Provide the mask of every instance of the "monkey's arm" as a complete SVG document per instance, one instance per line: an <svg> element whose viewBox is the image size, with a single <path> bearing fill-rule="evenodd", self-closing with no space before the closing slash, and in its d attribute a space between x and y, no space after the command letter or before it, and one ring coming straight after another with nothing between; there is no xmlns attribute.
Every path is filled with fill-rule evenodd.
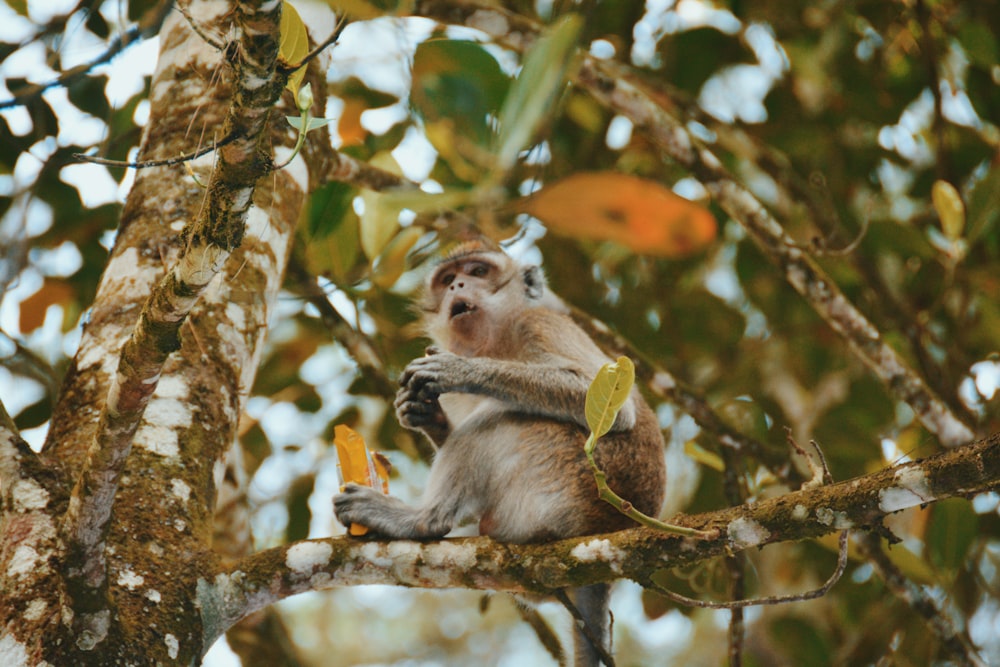
<svg viewBox="0 0 1000 667"><path fill-rule="evenodd" d="M592 379L583 368L569 360L550 354L544 361L528 362L502 360L483 357L464 357L444 352L416 359L409 364L400 379L402 387L396 401L397 410L400 415L419 413L423 406L436 405L439 395L450 393L464 393L491 397L505 403L518 412L565 421L571 421L586 427L585 406L586 394ZM636 422L636 409L631 397L619 413L611 431L619 432L633 428Z"/></svg>

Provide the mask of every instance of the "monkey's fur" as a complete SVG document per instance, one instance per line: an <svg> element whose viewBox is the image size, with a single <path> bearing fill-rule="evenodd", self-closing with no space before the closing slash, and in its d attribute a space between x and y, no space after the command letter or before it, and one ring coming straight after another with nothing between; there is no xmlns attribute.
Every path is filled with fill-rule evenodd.
<svg viewBox="0 0 1000 667"><path fill-rule="evenodd" d="M439 538L461 523L478 520L480 533L505 542L527 543L612 531L635 524L600 498L583 450L586 437L585 397L590 382L608 358L570 318L546 306L546 287L540 267L516 263L499 248L472 241L461 246L442 261L430 276L420 303L428 336L442 349L410 363L402 374L395 407L401 425L425 433L438 449L420 506L412 507L367 487L350 484L334 500L336 515L343 525L358 523L383 536L398 539ZM594 454L611 488L645 514L656 516L661 509L665 488L663 440L655 415L636 390L632 392L611 429L599 442ZM608 630L608 585L601 584L570 592L593 635L606 646ZM576 632L576 664L596 666L599 657L587 639Z"/></svg>

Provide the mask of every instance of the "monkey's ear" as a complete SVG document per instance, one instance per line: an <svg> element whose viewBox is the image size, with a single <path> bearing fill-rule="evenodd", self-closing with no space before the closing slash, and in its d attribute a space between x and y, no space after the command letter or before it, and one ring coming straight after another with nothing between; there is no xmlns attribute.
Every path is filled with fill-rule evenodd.
<svg viewBox="0 0 1000 667"><path fill-rule="evenodd" d="M540 267L532 265L524 268L523 273L523 280L527 297L531 300L537 300L541 299L545 292L546 281L543 273Z"/></svg>

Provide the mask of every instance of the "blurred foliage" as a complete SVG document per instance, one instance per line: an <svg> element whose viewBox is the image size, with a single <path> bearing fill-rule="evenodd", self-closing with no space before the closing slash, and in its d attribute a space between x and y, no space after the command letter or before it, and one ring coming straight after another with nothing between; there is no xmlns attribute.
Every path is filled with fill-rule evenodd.
<svg viewBox="0 0 1000 667"><path fill-rule="evenodd" d="M787 428L798 442L818 441L837 480L935 451L937 442L859 361L695 181L658 152L641 133L578 90L547 80L544 62L523 77L523 53L473 32L379 18L350 25L333 53L328 88L337 122L334 143L346 155L366 161L392 154L407 176L461 197L465 218L442 217L432 207L389 221L375 266L362 251L360 188L332 181L316 189L303 216L293 260L320 279L325 307L292 286L281 301L240 434L247 461L257 540L261 545L329 533L333 425L347 423L394 457L393 492L404 497L418 491L421 447L395 421L385 386L423 349L410 300L428 258L472 219L498 238L519 235L516 251L543 260L552 289L574 307L610 325L647 363L668 369L700 394L732 427L773 447L784 447ZM983 433L1000 429L1000 130L1000 1L936 0L834 2L688 0L643 4L610 0L578 3L505 3L523 15L549 22L572 9L581 13L580 45L595 55L628 63L780 220L803 248L812 250L848 296L951 407L974 415ZM99 59L110 40L155 9L154 2L83 2L59 12L10 0L1 8L13 27L0 41L4 84L17 103L0 103L0 359L5 369L4 402L34 443L41 437L79 325L94 296L121 209L121 193L95 202L93 192L130 179L122 169L91 167L83 181L72 175L77 151L127 160L139 140L151 63L138 75L120 58L41 94L37 89L78 63ZM853 559L847 576L824 600L766 609L750 618L747 665L944 664L948 657L922 617L890 593L864 560ZM447 614L476 596L394 593L368 608L345 593L304 604L297 636L321 666L337 641L338 663L401 660L409 653L440 664L461 664L516 650L501 634L519 621L506 607L460 623ZM521 213L520 196L583 171L618 171L669 187L717 219L719 232L707 250L668 259L628 249L566 222L557 236ZM895 563L965 618L986 662L1000 663L997 499L995 494L975 501L954 500L894 518L887 527L904 541L890 551ZM622 661L701 665L723 660L725 636L712 612L682 610L688 624L666 647L644 632L636 614L618 616ZM791 592L818 584L834 566L827 545L787 545L752 557L750 593ZM515 166L495 176L494 189L474 190L491 167L504 103L539 86L553 103L523 113L534 129ZM689 512L725 505L720 471L688 465L671 474L692 477ZM931 193L941 181L953 186L965 208L960 233L943 231ZM707 567L670 583L686 594L725 593L722 569ZM776 493L770 477L750 460L740 472L753 495ZM671 421L672 437L718 452L716 437ZM345 326L375 354L374 376L359 373L358 346L335 332ZM358 603L385 642L358 641ZM125 99L111 97L112 82L130 71L139 86ZM649 618L680 613L648 593L642 599ZM101 124L99 138L82 139L81 120ZM549 67L573 69L564 49ZM376 39L382 55L361 48Z"/></svg>

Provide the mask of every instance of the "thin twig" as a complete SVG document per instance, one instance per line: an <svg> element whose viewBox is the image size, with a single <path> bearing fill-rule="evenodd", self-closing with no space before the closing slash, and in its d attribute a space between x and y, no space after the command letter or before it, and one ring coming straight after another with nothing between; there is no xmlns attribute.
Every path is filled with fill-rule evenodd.
<svg viewBox="0 0 1000 667"><path fill-rule="evenodd" d="M891 560L882 545L878 535L869 532L858 541L858 548L886 584L887 588L926 620L931 629L938 637L943 647L947 650L963 664L981 667L985 664L977 655L975 648L965 632L959 629L960 624L950 619L947 611L933 595L928 594L924 588L907 578Z"/></svg>
<svg viewBox="0 0 1000 667"><path fill-rule="evenodd" d="M189 26L203 41L219 51L224 51L226 47L225 43L218 41L201 29L201 25L195 20L186 7L178 3L177 9L187 21Z"/></svg>
<svg viewBox="0 0 1000 667"><path fill-rule="evenodd" d="M849 531L843 531L840 535L837 567L824 584L818 588L803 593L723 602L706 601L688 597L669 590L648 578L644 585L661 594L673 601L686 606L716 609L736 609L754 606L775 605L815 599L823 596L839 581L845 571L848 560L848 541Z"/></svg>
<svg viewBox="0 0 1000 667"><path fill-rule="evenodd" d="M742 452L728 448L722 448L719 453L724 462L724 492L727 502L731 505L741 505L745 503L749 495L744 472L746 466ZM731 613L729 624L728 641L729 667L741 667L746 628L743 608L730 609ZM734 599L743 599L746 593L746 579L745 572L746 554L741 552L727 556L724 562L729 575L729 598Z"/></svg>
<svg viewBox="0 0 1000 667"><path fill-rule="evenodd" d="M303 57L301 61L297 64L291 65L279 65L279 71L286 73L291 73L305 66L319 55L324 50L331 45L337 42L341 34L348 24L347 16L342 16L339 20L333 31L327 38L311 51Z"/></svg>
<svg viewBox="0 0 1000 667"><path fill-rule="evenodd" d="M821 587L804 593L724 602L712 602L699 600L676 593L654 583L653 588L670 599L683 605L718 609L736 610L751 606L780 604L813 599L823 596L840 580L846 568L848 557L848 539L849 531L844 530L840 535L837 568ZM819 475L825 484L833 484L833 478L822 450L816 441L811 441L819 460ZM789 429L787 437L790 445L799 453L809 458L811 467L813 467L812 458L794 440ZM808 484L803 488L809 488Z"/></svg>
<svg viewBox="0 0 1000 667"><path fill-rule="evenodd" d="M113 167L141 169L147 168L176 165L194 160L229 144L238 138L238 134L234 133L214 143L199 149L190 154L157 160L149 160L130 162L114 160L74 152L73 157L84 162Z"/></svg>
<svg viewBox="0 0 1000 667"><path fill-rule="evenodd" d="M818 238L814 239L811 244L811 248L802 248L812 250L817 256L846 257L853 253L860 245L866 236L870 226L870 216L865 216L861 221L861 227L854 239L845 246L839 249L829 248L829 239Z"/></svg>

